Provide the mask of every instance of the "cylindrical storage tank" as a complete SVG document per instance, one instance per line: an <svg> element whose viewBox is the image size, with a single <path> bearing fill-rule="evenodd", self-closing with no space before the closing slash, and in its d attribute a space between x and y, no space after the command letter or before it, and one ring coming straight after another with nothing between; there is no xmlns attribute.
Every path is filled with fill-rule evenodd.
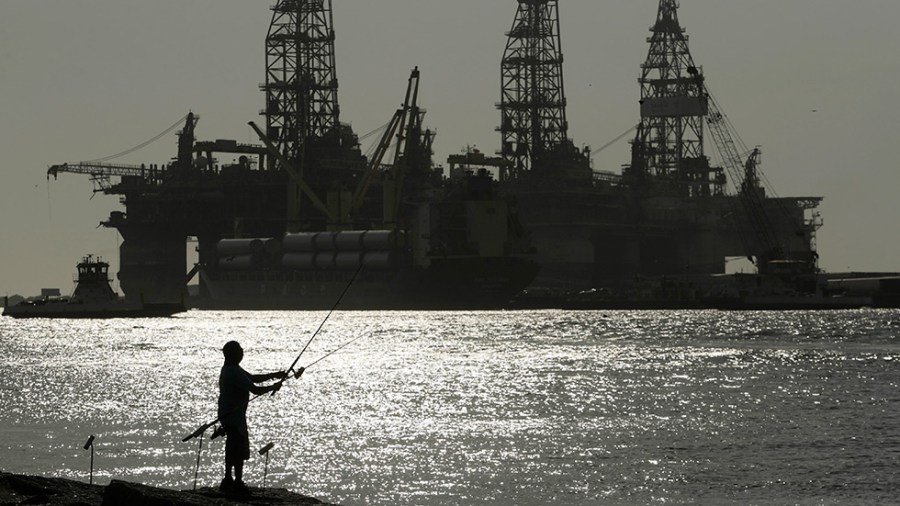
<svg viewBox="0 0 900 506"><path fill-rule="evenodd" d="M359 269L361 260L363 254L358 251L352 252L347 251L343 252L338 252L335 256L335 265L337 269L346 270L355 270Z"/></svg>
<svg viewBox="0 0 900 506"><path fill-rule="evenodd" d="M358 251L362 249L362 237L367 233L364 231L341 231L336 234L334 242L337 251Z"/></svg>
<svg viewBox="0 0 900 506"><path fill-rule="evenodd" d="M334 251L335 247L335 237L336 233L332 232L320 232L315 235L314 243L317 251Z"/></svg>
<svg viewBox="0 0 900 506"><path fill-rule="evenodd" d="M282 242L283 251L292 253L299 252L311 252L315 250L314 242L316 234L314 233L297 233L293 234L286 234Z"/></svg>
<svg viewBox="0 0 900 506"><path fill-rule="evenodd" d="M254 255L234 255L236 256L221 257L218 261L219 268L225 270L248 270L253 268L256 264Z"/></svg>
<svg viewBox="0 0 900 506"><path fill-rule="evenodd" d="M311 252L307 252L305 253L285 253L282 257L281 262L283 267L287 269L300 270L311 270L315 268L315 254Z"/></svg>
<svg viewBox="0 0 900 506"><path fill-rule="evenodd" d="M371 230L364 233L361 240L363 249L367 251L380 251L393 249L393 231L387 230Z"/></svg>
<svg viewBox="0 0 900 506"><path fill-rule="evenodd" d="M260 252L263 247L263 241L259 239L221 239L216 245L216 251L219 257L250 254L254 254Z"/></svg>
<svg viewBox="0 0 900 506"><path fill-rule="evenodd" d="M320 253L315 254L315 268L320 269L327 270L334 269L335 265L335 254L330 252Z"/></svg>
<svg viewBox="0 0 900 506"><path fill-rule="evenodd" d="M392 268L393 264L393 253L388 251L379 251L377 252L368 252L364 254L363 263L365 269L378 270L386 270Z"/></svg>
<svg viewBox="0 0 900 506"><path fill-rule="evenodd" d="M267 257L272 259L276 259L282 255L283 249L282 242L277 239L273 238L269 238L264 241L263 252Z"/></svg>
<svg viewBox="0 0 900 506"><path fill-rule="evenodd" d="M274 267L280 265L282 254L282 244L280 240L272 238L264 240L264 245L262 249L261 258L265 265Z"/></svg>

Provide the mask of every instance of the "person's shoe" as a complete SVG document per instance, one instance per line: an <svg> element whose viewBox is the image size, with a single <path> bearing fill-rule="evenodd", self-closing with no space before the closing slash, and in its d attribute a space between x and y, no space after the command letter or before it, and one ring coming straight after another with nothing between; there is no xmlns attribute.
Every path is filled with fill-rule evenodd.
<svg viewBox="0 0 900 506"><path fill-rule="evenodd" d="M235 483L231 476L226 476L221 482L219 488L220 492L225 493L230 493L234 491Z"/></svg>
<svg viewBox="0 0 900 506"><path fill-rule="evenodd" d="M251 497L251 493L248 487L244 483L243 481L235 481L232 486L231 493L236 496L246 498Z"/></svg>

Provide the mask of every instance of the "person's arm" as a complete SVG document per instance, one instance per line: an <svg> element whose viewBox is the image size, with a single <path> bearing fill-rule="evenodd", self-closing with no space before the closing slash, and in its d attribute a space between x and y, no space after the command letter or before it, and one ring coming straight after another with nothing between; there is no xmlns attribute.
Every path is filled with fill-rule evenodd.
<svg viewBox="0 0 900 506"><path fill-rule="evenodd" d="M269 392L277 392L282 387L282 382L277 382L270 385L264 386L253 385L250 389L250 392L255 395L262 395Z"/></svg>
<svg viewBox="0 0 900 506"><path fill-rule="evenodd" d="M261 395L270 392L277 392L281 387L284 379L288 376L286 372L281 371L265 374L251 374L247 373L247 375L253 384L250 388L250 392L255 395ZM260 383L278 378L281 381L265 386L261 386L255 384Z"/></svg>
<svg viewBox="0 0 900 506"><path fill-rule="evenodd" d="M248 374L248 375L253 383L260 383L275 379L284 379L287 377L287 373L283 371L278 371L273 373L265 374Z"/></svg>

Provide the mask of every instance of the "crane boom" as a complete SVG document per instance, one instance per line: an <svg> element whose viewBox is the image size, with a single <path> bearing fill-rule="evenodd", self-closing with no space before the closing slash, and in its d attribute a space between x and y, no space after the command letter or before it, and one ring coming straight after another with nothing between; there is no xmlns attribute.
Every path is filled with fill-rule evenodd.
<svg viewBox="0 0 900 506"><path fill-rule="evenodd" d="M354 193L351 207L351 213L359 209L363 202L369 187L377 173L381 170L385 170L382 163L392 144L391 139L396 137L393 161L387 170L392 174L397 183L391 196L390 218L395 219L403 187L403 182L408 172L408 160L401 162L402 157L409 155L408 150L411 144L416 144L421 137L422 149L430 152L434 136L432 132L421 132L421 125L423 113L418 106L418 99L420 72L417 66L411 71L403 104L396 111L388 125L368 165L366 172L360 181Z"/></svg>
<svg viewBox="0 0 900 506"><path fill-rule="evenodd" d="M117 165L92 162L79 162L73 164L65 163L49 167L47 173L48 180L52 176L57 180L59 173L67 173L89 175L94 182L99 186L100 190L94 191L101 191L111 188L110 177L123 177L128 176L145 178L150 177L157 171L148 168L144 165Z"/></svg>
<svg viewBox="0 0 900 506"><path fill-rule="evenodd" d="M718 104L707 91L708 101L708 114L706 118L708 127L722 159L724 165L737 189L738 196L752 228L756 243L753 248L757 259L757 267L761 272L765 272L767 262L771 260L784 260L785 252L774 231L773 225L764 204L764 194L758 184L757 168L761 151L757 147L745 161L738 149L730 130L725 116Z"/></svg>

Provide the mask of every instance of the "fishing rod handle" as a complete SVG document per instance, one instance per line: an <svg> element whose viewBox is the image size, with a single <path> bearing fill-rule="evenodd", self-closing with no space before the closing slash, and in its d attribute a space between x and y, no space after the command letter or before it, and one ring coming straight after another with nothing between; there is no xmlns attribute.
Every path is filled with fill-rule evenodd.
<svg viewBox="0 0 900 506"><path fill-rule="evenodd" d="M196 430L191 434L182 439L183 442L186 442L194 438L201 436L204 432L218 421L218 419L214 421L207 424L202 425Z"/></svg>

